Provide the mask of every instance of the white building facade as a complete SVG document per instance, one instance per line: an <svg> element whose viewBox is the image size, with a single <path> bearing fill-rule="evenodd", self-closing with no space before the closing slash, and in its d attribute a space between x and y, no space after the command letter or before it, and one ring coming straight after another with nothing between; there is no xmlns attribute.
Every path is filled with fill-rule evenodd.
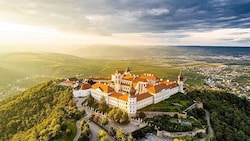
<svg viewBox="0 0 250 141"><path fill-rule="evenodd" d="M158 103L162 101L179 92L184 93L183 87L184 83L183 80L184 76L180 73L177 81L172 82L165 80L160 79L152 74L144 74L140 76L136 75L131 75L129 67L126 71L117 71L111 75L110 85L109 83L102 84L104 83L97 83L93 84L89 90L74 92L74 96L82 95L86 96L90 94L95 99L99 101L102 97L105 97L106 103L113 106L118 107L122 109L127 111L131 115L135 115L136 111L149 105Z"/></svg>

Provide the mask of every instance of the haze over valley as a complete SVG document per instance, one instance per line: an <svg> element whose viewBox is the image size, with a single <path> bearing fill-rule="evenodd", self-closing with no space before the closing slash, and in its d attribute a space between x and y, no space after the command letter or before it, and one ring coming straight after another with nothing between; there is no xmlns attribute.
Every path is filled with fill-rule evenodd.
<svg viewBox="0 0 250 141"><path fill-rule="evenodd" d="M70 1L60 0L46 1L18 0L0 1L0 128L0 141L60 141L159 141L191 141L195 140L208 141L250 141L250 25L250 0L188 0L156 0L152 1L138 0L98 0L84 1L80 0Z"/></svg>

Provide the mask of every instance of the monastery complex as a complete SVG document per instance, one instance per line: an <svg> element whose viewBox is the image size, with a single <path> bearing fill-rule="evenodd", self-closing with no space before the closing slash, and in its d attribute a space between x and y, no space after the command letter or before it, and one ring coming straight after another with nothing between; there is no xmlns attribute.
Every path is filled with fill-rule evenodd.
<svg viewBox="0 0 250 141"><path fill-rule="evenodd" d="M102 98L105 98L107 104L117 107L127 111L131 115L135 115L137 110L147 106L153 104L160 102L179 92L184 93L183 86L184 84L183 79L183 75L180 73L178 77L178 81L172 82L168 80L164 80L152 74L147 74L147 73L140 75L135 75L130 73L130 68L128 68L124 71L117 71L113 73L109 79L94 79L92 78L86 79L81 82L76 79L71 78L63 82L62 81L62 85L70 85L74 87L73 93L74 97L84 97L90 95L98 101ZM92 81L92 85L88 82Z"/></svg>

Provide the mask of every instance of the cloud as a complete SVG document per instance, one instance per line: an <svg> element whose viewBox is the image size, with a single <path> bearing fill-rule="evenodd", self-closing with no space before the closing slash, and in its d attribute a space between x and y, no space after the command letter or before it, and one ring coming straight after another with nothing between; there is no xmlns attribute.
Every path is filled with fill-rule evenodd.
<svg viewBox="0 0 250 141"><path fill-rule="evenodd" d="M238 29L238 31L231 32L228 34L218 34L225 37L216 36L215 41L221 42L225 42L225 39L234 39L238 38L249 43L247 38L242 35L249 35L249 32L245 32L244 29L250 29L250 4L249 0L188 0L155 0L151 1L141 0L93 0L89 1L83 0L52 0L54 1L46 0L12 0L10 1L0 1L0 21L12 21L23 24L32 25L51 27L64 32L68 32L78 34L93 34L103 36L108 36L113 37L113 35L122 34L132 35L136 34L139 35L140 39L153 38L161 43L166 43L166 41L171 44L175 41L186 43L189 38L191 42L200 38L191 33L205 33L212 36L210 32L225 31L222 29Z"/></svg>
<svg viewBox="0 0 250 141"><path fill-rule="evenodd" d="M61 1L57 0L51 1L36 1L26 0L22 1L14 0L10 2L3 2L6 8L13 10L7 14L12 14L13 17L20 21L33 24L51 25L63 30L68 30L76 32L93 32L91 31L100 32L120 33L143 32L165 32L169 30L207 30L223 28L249 28L250 18L250 3L245 0L240 0L236 1L230 0L213 0L209 1L197 0L184 1L184 0L179 1L165 0L147 1L141 0L135 1L129 0L125 1L109 0L98 1L100 0L84 1L77 0L73 2L65 0ZM93 23L93 19L87 18L93 16L98 17ZM14 13L18 15L15 18Z"/></svg>
<svg viewBox="0 0 250 141"><path fill-rule="evenodd" d="M151 15L156 16L164 14L168 14L169 12L170 11L166 8L153 8L155 9L148 10L148 14Z"/></svg>
<svg viewBox="0 0 250 141"><path fill-rule="evenodd" d="M249 32L233 32L235 33L231 33L231 35L240 35L249 34Z"/></svg>

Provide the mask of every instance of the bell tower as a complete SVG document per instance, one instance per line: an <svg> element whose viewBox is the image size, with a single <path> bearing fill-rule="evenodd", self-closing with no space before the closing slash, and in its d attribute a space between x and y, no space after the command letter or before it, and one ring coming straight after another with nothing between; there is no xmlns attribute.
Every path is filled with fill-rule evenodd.
<svg viewBox="0 0 250 141"><path fill-rule="evenodd" d="M132 87L131 87L128 99L128 114L134 116L132 115L136 115L137 108L136 104L137 105L136 103L137 101L136 94L135 96L136 90Z"/></svg>
<svg viewBox="0 0 250 141"><path fill-rule="evenodd" d="M178 82L179 88L179 92L184 93L183 87L184 85L184 77L181 71L180 70L180 74L178 76Z"/></svg>
<svg viewBox="0 0 250 141"><path fill-rule="evenodd" d="M127 67L125 73L127 75L131 75L131 71L130 67Z"/></svg>
<svg viewBox="0 0 250 141"><path fill-rule="evenodd" d="M121 90L121 81L122 75L118 72L120 71L116 71L114 81L115 89L117 92Z"/></svg>

